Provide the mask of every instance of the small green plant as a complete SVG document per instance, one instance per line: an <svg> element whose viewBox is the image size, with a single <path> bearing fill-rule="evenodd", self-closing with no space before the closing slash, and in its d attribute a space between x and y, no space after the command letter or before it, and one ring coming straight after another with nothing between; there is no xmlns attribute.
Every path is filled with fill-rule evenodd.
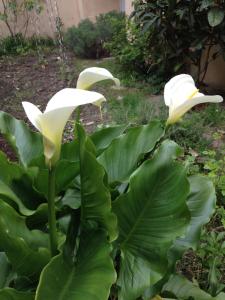
<svg viewBox="0 0 225 300"><path fill-rule="evenodd" d="M203 266L208 270L208 284L207 288L209 293L213 296L215 296L221 291L225 288L225 285L221 283L221 277L222 275L220 271L221 267L224 266L225 260L225 231L217 233L213 231L209 232L205 230L202 235L200 245L197 251L197 255L201 258Z"/></svg>
<svg viewBox="0 0 225 300"><path fill-rule="evenodd" d="M13 36L9 36L0 40L0 56L13 55L23 55L25 54L33 51L46 50L50 48L54 47L54 40L49 37L41 37L33 36L29 38L24 38L21 34L17 34Z"/></svg>
<svg viewBox="0 0 225 300"><path fill-rule="evenodd" d="M109 114L111 121L117 124L127 124L131 123L136 124L145 124L152 120L156 118L165 118L165 106L159 101L153 101L152 98L148 98L144 93L131 93L120 97L116 99L112 99L106 103L106 109L108 114Z"/></svg>

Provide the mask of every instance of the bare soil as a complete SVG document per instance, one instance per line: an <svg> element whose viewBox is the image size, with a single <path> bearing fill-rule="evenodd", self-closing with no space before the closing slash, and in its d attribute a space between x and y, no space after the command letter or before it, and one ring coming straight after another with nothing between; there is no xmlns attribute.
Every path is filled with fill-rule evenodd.
<svg viewBox="0 0 225 300"><path fill-rule="evenodd" d="M15 117L23 120L29 124L21 104L22 101L29 101L36 105L43 111L45 108L48 101L55 93L64 88L69 87L75 87L78 73L75 67L75 57L70 53L66 53L66 60L61 59L57 51L45 53L41 58L36 54L23 56L11 57L4 57L0 58L0 110L4 111L11 114ZM92 130L100 120L99 110L91 105L88 105L81 110L81 117L88 130ZM0 149L7 153L9 157L13 157L12 153L9 148L5 143L2 137L0 137ZM69 123L67 132L71 132Z"/></svg>

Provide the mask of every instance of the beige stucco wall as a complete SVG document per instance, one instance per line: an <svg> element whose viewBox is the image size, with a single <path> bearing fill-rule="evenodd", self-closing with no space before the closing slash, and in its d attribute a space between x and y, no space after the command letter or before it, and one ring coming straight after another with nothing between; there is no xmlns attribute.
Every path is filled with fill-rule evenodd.
<svg viewBox="0 0 225 300"><path fill-rule="evenodd" d="M209 59L210 62L207 71L206 75L204 79L204 83L208 85L213 91L213 89L224 90L225 92L225 62L222 56L220 54L215 60ZM207 49L203 54L203 56L201 60L201 71L202 69L200 80L201 80L204 73L205 62L207 53L206 55ZM197 69L194 65L190 64L190 69L189 71L192 76L197 77ZM210 53L210 57L218 50L220 50L216 46L211 49Z"/></svg>
<svg viewBox="0 0 225 300"><path fill-rule="evenodd" d="M71 26L76 25L83 19L88 18L94 20L97 15L108 12L114 10L119 11L120 5L120 0L45 0L45 8L40 15L32 13L27 31L27 35L37 34L53 36L56 30L55 21L57 17L60 17L64 25L65 29ZM15 31L18 32L24 29L24 24L26 20L26 17L24 13L21 13ZM4 23L5 22L0 21L0 36L5 36L9 34L8 30ZM2 1L0 0L0 11L3 11Z"/></svg>
<svg viewBox="0 0 225 300"><path fill-rule="evenodd" d="M132 1L134 0L125 0L125 11L127 15L130 15L133 10Z"/></svg>

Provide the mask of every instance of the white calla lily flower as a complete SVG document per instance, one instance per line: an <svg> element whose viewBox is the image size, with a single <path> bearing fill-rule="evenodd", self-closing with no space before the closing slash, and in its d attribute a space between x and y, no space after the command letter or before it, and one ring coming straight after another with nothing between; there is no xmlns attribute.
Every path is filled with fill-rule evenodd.
<svg viewBox="0 0 225 300"><path fill-rule="evenodd" d="M62 140L62 136L64 128L68 120L75 108L81 105L92 103L105 101L104 96L98 93L79 89L65 88L57 93L52 97L48 103L43 114L34 104L27 102L22 102L25 112L28 118L33 125L40 131L43 136L44 146L44 153L46 160L46 164L50 167L54 165L58 160L60 156L61 144Z"/></svg>
<svg viewBox="0 0 225 300"><path fill-rule="evenodd" d="M172 124L176 122L189 110L194 106L198 104L210 102L218 103L223 101L222 97L218 95L212 96L207 96L199 92L195 85L195 83L193 79L190 75L186 74L182 74L174 77L165 85L164 92L164 99L165 103L169 108L169 117L166 124Z"/></svg>
<svg viewBox="0 0 225 300"><path fill-rule="evenodd" d="M88 89L94 84L100 81L105 80L113 80L117 86L121 85L119 79L115 78L107 69L103 68L95 67L90 67L92 68L88 68L81 72L78 78L77 83L77 88L86 90ZM99 106L99 103L94 103L94 104Z"/></svg>

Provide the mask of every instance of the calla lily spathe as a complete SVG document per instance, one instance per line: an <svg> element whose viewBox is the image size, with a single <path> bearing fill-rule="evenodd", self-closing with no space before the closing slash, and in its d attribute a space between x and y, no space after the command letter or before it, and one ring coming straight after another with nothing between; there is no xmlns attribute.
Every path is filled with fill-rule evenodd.
<svg viewBox="0 0 225 300"><path fill-rule="evenodd" d="M88 89L94 84L97 82L104 80L113 80L117 86L121 85L119 79L115 78L107 69L103 68L93 67L90 68L88 68L81 72L78 78L77 83L77 88L79 89L83 89L87 90Z"/></svg>
<svg viewBox="0 0 225 300"><path fill-rule="evenodd" d="M165 85L164 92L164 99L165 103L169 108L169 117L166 124L172 124L176 122L189 110L194 106L201 103L212 102L216 103L224 101L222 97L217 95L213 96L207 96L199 92L195 85L195 83L193 79L190 75L186 74L182 74L174 77Z"/></svg>
<svg viewBox="0 0 225 300"><path fill-rule="evenodd" d="M54 95L48 103L43 114L36 106L31 103L27 102L22 103L27 116L31 123L40 131L43 136L44 146L44 152L46 160L46 164L50 167L54 165L60 157L61 143L63 131L66 124L70 116L76 107L90 103L91 103L100 107L102 102L106 100L103 95L95 92L85 91L86 89L90 88L93 84L102 80L110 79L114 81L116 85L120 84L119 80L112 75L109 71L103 68L92 67L86 69L80 73L77 83L77 89L67 88L60 91Z"/></svg>
<svg viewBox="0 0 225 300"><path fill-rule="evenodd" d="M76 107L90 103L100 102L105 101L104 96L98 93L79 89L66 88L60 91L53 96L48 103L43 114L34 104L27 102L22 102L25 112L28 118L33 125L40 131L43 136L44 146L44 153L46 160L46 164L50 167L54 165L58 160L60 156L61 144L63 131L66 124L70 116Z"/></svg>

